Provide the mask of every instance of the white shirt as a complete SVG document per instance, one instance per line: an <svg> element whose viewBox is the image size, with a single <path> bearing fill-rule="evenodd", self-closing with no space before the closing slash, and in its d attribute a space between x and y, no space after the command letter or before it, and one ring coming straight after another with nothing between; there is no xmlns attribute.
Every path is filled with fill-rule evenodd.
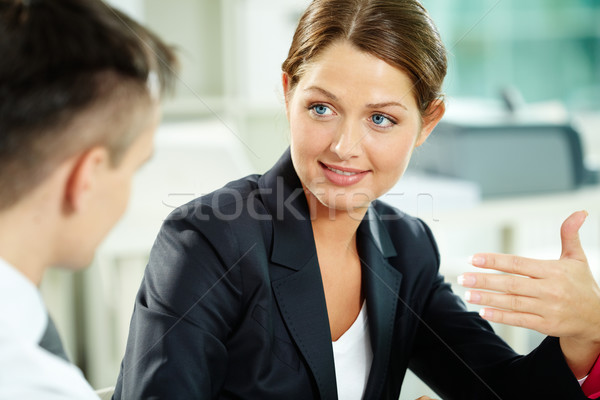
<svg viewBox="0 0 600 400"><path fill-rule="evenodd" d="M341 400L358 400L362 398L367 382L373 357L368 326L367 309L365 301L356 320L348 330L336 341L332 342L335 367L338 398Z"/></svg>
<svg viewBox="0 0 600 400"><path fill-rule="evenodd" d="M0 400L11 399L28 400L91 399L98 400L98 398L77 367L37 346L47 327L48 315L38 288L21 273L0 258Z"/></svg>

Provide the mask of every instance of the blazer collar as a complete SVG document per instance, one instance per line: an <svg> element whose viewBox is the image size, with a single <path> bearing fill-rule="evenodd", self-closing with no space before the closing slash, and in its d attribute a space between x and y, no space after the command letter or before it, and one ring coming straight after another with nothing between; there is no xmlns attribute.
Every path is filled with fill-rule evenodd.
<svg viewBox="0 0 600 400"><path fill-rule="evenodd" d="M309 365L318 387L321 399L336 399L336 381L329 323L321 276L315 247L308 206L301 183L293 167L289 148L272 169L262 176L258 182L263 203L272 217L273 227L273 248L270 261L285 267L288 272L272 271L272 287L286 324L295 342ZM363 286L367 303L369 325L373 354L373 359L364 399L378 399L387 374L400 285L403 275L387 262L387 258L396 256L396 250L384 224L372 204L357 231L357 243L363 271Z"/></svg>
<svg viewBox="0 0 600 400"><path fill-rule="evenodd" d="M360 225L357 232L357 237L359 240L359 245L361 239L369 239L372 243L363 243L374 247L383 258L388 258L397 256L396 250L388 232L380 216L377 212L373 204L372 204Z"/></svg>
<svg viewBox="0 0 600 400"><path fill-rule="evenodd" d="M308 205L301 183L292 164L289 148L272 169L259 178L258 184L263 203L270 214L273 226L273 242L271 260L275 265L270 270L273 291L282 316L291 336L308 365L318 388L320 400L337 400L336 381L329 322L323 286L314 241Z"/></svg>
<svg viewBox="0 0 600 400"><path fill-rule="evenodd" d="M321 400L337 400L337 390L335 368L327 309L316 252L302 269L277 280L272 280L272 288L284 321L294 341L307 363L318 388Z"/></svg>
<svg viewBox="0 0 600 400"><path fill-rule="evenodd" d="M263 203L271 215L273 226L273 250L271 256L271 261L298 271L316 254L308 204L300 181L292 164L289 148L269 171L259 178L258 183Z"/></svg>
<svg viewBox="0 0 600 400"><path fill-rule="evenodd" d="M290 148L288 148L278 161L269 171L259 178L258 183L263 203L271 215L273 223L273 251L271 257L272 261L296 270L301 269L316 251L314 240L306 240L313 237L309 207L299 178L296 173L291 160ZM394 246L387 230L372 205L358 229L358 235L370 238L374 246L384 258L397 256Z"/></svg>
<svg viewBox="0 0 600 400"><path fill-rule="evenodd" d="M367 214L359 227L357 234L357 245L362 264L363 288L366 297L369 326L373 356L369 377L364 395L364 399L379 399L389 372L390 355L394 333L395 320L397 312L402 274L388 263L387 258L395 256L396 252L388 233L374 207L372 205Z"/></svg>

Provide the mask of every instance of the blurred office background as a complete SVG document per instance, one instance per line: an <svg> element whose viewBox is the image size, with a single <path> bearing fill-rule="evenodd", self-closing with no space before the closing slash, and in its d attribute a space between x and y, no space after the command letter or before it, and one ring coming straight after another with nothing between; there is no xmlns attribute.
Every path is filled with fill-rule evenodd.
<svg viewBox="0 0 600 400"><path fill-rule="evenodd" d="M600 188L596 183L600 153L600 3L596 0L444 0L424 0L446 43L449 54L449 71L445 88L448 106L446 124L437 129L429 143L416 151L414 162L404 178L386 197L387 201L427 221L436 235L442 255L442 271L453 284L459 274L470 269L466 258L477 251L506 252L551 259L560 255L559 227L563 219L575 210L586 209L591 213L580 233L597 279L600 273ZM128 213L98 250L95 262L88 270L78 273L50 271L42 290L71 355L95 388L114 385L124 350L133 303L153 241L165 216L176 207L244 175L265 172L289 144L280 84L280 63L285 59L297 20L309 0L114 0L110 2L149 26L178 48L182 63L176 94L164 104L164 119L157 136L155 157L137 176ZM527 352L540 341L541 335L520 329L497 326L498 332L520 352ZM412 375L406 382L400 399L413 399L431 392Z"/></svg>

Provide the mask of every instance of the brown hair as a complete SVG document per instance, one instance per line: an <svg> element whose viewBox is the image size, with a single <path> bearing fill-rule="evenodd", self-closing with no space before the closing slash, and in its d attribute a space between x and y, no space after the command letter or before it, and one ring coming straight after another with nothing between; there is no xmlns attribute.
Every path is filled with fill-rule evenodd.
<svg viewBox="0 0 600 400"><path fill-rule="evenodd" d="M432 101L442 98L441 88L447 67L446 52L436 27L423 6L416 0L313 0L299 21L288 56L281 68L289 77L289 86L292 91L304 73L304 66L312 61L329 45L336 41L345 40L358 48L406 72L413 83L413 90L420 112L424 115Z"/></svg>
<svg viewBox="0 0 600 400"><path fill-rule="evenodd" d="M15 203L48 176L60 162L80 152L97 145L107 147L112 165L117 166L128 148L141 131L139 125L145 110L158 95L173 84L176 61L173 51L151 32L117 10L98 0L3 0L0 4L0 53L4 59L0 66L0 188L0 210Z"/></svg>

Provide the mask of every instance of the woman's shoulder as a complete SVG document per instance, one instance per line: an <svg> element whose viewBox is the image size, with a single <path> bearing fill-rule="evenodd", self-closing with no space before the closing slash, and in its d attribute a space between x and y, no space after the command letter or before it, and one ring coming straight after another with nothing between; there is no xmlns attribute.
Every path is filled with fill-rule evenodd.
<svg viewBox="0 0 600 400"><path fill-rule="evenodd" d="M165 237L188 237L195 240L210 243L215 247L228 247L243 246L244 237L250 235L254 240L265 235L266 230L262 225L263 217L266 213L258 185L259 175L251 175L228 183L224 186L212 192L197 198L173 210L163 223L158 238Z"/></svg>
<svg viewBox="0 0 600 400"><path fill-rule="evenodd" d="M381 200L376 200L371 204L376 214L378 219L385 225L388 230L401 230L413 236L420 237L424 235L431 236L431 230L424 221L419 218L406 213L395 207Z"/></svg>
<svg viewBox="0 0 600 400"><path fill-rule="evenodd" d="M211 192L200 196L180 206L171 212L168 219L178 218L181 214L188 215L198 208L203 209L212 209L217 211L226 210L233 205L239 207L235 204L241 200L245 200L252 196L252 194L258 191L258 180L261 175L254 174L230 182L222 187Z"/></svg>
<svg viewBox="0 0 600 400"><path fill-rule="evenodd" d="M165 221L184 221L200 228L204 228L208 225L214 224L218 225L238 219L249 215L254 211L258 212L262 207L260 206L261 200L258 182L260 175L254 174L230 182L218 189L194 199L178 207L171 212Z"/></svg>
<svg viewBox="0 0 600 400"><path fill-rule="evenodd" d="M439 260L439 252L432 232L430 228L424 221L417 217L408 214L380 200L373 201L372 207L376 215L376 217L385 228L396 248L400 247L415 248L415 246L423 246L431 250Z"/></svg>
<svg viewBox="0 0 600 400"><path fill-rule="evenodd" d="M150 270L169 270L170 276L183 276L187 279L197 274L204 274L210 271L221 273L235 266L239 267L246 264L255 258L265 257L270 241L271 232L259 218L253 218L248 209L260 214L262 207L262 201L256 191L258 187L257 183L259 176L252 175L229 183L218 190L197 198L175 209L164 221L152 248L149 266Z"/></svg>

